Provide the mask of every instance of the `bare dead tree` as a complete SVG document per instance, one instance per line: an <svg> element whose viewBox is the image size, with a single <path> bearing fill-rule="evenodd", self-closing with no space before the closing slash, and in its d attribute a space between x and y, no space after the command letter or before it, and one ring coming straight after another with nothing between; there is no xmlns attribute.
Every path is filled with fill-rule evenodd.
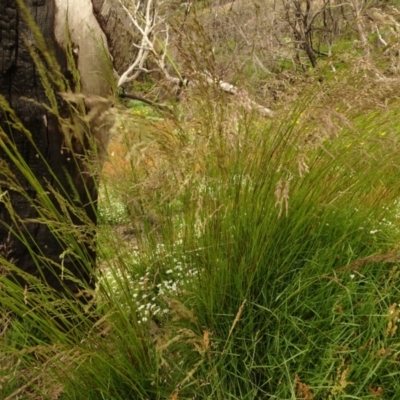
<svg viewBox="0 0 400 400"><path fill-rule="evenodd" d="M284 0L284 19L290 28L296 49L296 57L300 64L304 67L300 61L299 51L303 51L309 60L313 68L317 65L319 56L331 56L334 43L337 43L342 33L347 30L348 32L356 31L360 43L365 55L368 56L370 52L369 34L375 33L383 46L386 43L381 34L377 23L368 14L368 10L372 9L374 5L378 5L379 1L351 0L345 3L341 0L323 0L319 1L305 0ZM321 51L321 45L327 46L328 51Z"/></svg>
<svg viewBox="0 0 400 400"><path fill-rule="evenodd" d="M305 52L313 68L315 68L317 64L317 52L314 47L313 43L314 25L318 17L325 14L330 5L330 0L324 0L318 4L321 4L316 7L315 3L310 0L284 0L285 18L291 29L296 47Z"/></svg>
<svg viewBox="0 0 400 400"><path fill-rule="evenodd" d="M292 29L294 38L297 47L305 51L313 67L315 67L317 63L316 57L313 50L312 42L310 14L310 10L311 6L309 0L305 1L305 10L302 6L302 2L296 0L285 3L286 15L287 20Z"/></svg>
<svg viewBox="0 0 400 400"><path fill-rule="evenodd" d="M118 87L135 80L142 73L150 74L156 71L162 74L167 81L178 86L196 85L200 83L205 83L209 85L216 85L221 90L231 95L240 95L243 104L265 116L272 116L272 111L252 100L246 91L220 79L207 70L200 71L196 70L191 72L190 81L184 78L185 74L180 71L177 67L177 63L172 58L169 52L170 48L170 26L165 16L160 13L160 8L166 3L160 0L157 4L154 0L132 0L129 7L122 0L118 0L121 6L126 13L133 25L141 36L140 43L132 45L138 50L136 56L129 66L121 75L118 80ZM156 67L152 69L145 68L146 62L149 58Z"/></svg>

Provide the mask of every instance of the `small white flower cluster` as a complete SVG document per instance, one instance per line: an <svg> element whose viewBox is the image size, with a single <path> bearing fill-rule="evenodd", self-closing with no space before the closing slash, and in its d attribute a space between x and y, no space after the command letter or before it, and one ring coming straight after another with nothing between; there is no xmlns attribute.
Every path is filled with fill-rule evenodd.
<svg viewBox="0 0 400 400"><path fill-rule="evenodd" d="M183 255L181 260L174 258L172 254L168 256L172 261L167 262L168 266L172 265L174 266L159 274L146 271L145 275L138 279L138 283L133 294L139 303L137 310L139 319L138 322L147 322L149 317L154 316L161 317L169 312L168 306L160 297L165 295L173 297L183 293L186 287L193 283L193 278L197 275L198 271L189 267L185 262L185 256ZM157 281L157 275L167 275L167 278ZM150 281L151 274L153 279Z"/></svg>
<svg viewBox="0 0 400 400"><path fill-rule="evenodd" d="M393 227L393 225L394 225L392 221L390 221L385 218L383 218L379 223L379 225L386 227Z"/></svg>
<svg viewBox="0 0 400 400"><path fill-rule="evenodd" d="M107 223L118 224L125 222L127 218L127 211L124 203L116 194L112 192L108 192L101 186L99 191L98 200L98 213L99 221L103 223Z"/></svg>
<svg viewBox="0 0 400 400"><path fill-rule="evenodd" d="M186 268L188 267L180 261L175 258L173 260L175 264L172 270L171 268L164 272L172 278L170 279L164 280L157 284L158 292L159 295L178 294L182 292L185 286L190 285L193 279L199 272L195 269ZM183 262L186 256L182 256Z"/></svg>
<svg viewBox="0 0 400 400"><path fill-rule="evenodd" d="M380 232L386 232L389 230L396 233L400 233L398 226L398 222L396 222L400 219L400 214L396 214L394 218L396 220L394 224L394 222L387 219L388 218L383 218L379 221L374 222L379 226L373 227L376 229L370 229L369 232L371 235L375 235L379 233ZM358 229L362 230L367 228L362 227ZM388 209L387 207L383 207L384 209ZM357 208L356 211L358 211Z"/></svg>
<svg viewBox="0 0 400 400"><path fill-rule="evenodd" d="M166 295L170 297L174 297L183 293L188 286L192 285L194 279L199 272L195 269L190 267L185 255L179 255L177 258L172 252L168 252L163 244L158 244L155 255L158 259L157 270L153 267L147 268L144 274L140 276L121 271L117 271L109 269L104 273L102 277L105 281L103 287L113 292L113 296L117 295L121 302L129 303L133 299L137 306L135 310L138 318L138 323L146 323L152 317L163 318L169 311L168 306L160 297ZM139 265L143 265L138 251L132 253L131 265L135 270ZM165 265L165 270L161 269L163 264ZM130 307L127 303L125 307ZM153 261L150 265L154 265Z"/></svg>
<svg viewBox="0 0 400 400"><path fill-rule="evenodd" d="M399 233L398 226L397 228L398 225L393 223L392 221L385 219L387 218L382 218L378 223L380 229L376 229L370 230L370 234L373 235L377 234L377 233L382 231L386 231L389 229L393 230L397 233ZM396 218L398 218L397 215Z"/></svg>

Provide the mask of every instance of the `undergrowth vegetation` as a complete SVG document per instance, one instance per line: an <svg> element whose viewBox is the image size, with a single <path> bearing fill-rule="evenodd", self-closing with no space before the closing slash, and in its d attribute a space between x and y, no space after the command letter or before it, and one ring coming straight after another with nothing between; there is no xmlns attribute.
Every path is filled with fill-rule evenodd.
<svg viewBox="0 0 400 400"><path fill-rule="evenodd" d="M163 399L394 399L400 392L400 340L398 327L400 311L399 148L400 80L388 67L390 60L382 60L380 49L372 49L367 56L350 53L322 66L319 72L299 73L299 80L285 105L277 106L273 119L265 117L223 93L217 85L200 85L187 89L186 96L174 106L175 118L134 102L119 112L101 182L96 232L98 264L93 302L84 306L69 299L61 299L38 281L31 283L39 290L28 296L4 276L0 278L2 313L0 329L0 398L5 399L86 399L90 400ZM1 258L1 269L13 269L12 263Z"/></svg>

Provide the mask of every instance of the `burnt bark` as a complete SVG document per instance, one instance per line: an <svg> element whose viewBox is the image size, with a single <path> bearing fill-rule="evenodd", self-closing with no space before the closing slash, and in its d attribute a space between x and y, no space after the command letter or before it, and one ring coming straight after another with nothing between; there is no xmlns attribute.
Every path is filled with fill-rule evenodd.
<svg viewBox="0 0 400 400"><path fill-rule="evenodd" d="M71 107L56 92L61 88L53 82L52 89L58 104L57 113L50 111L49 91L44 87L37 64L32 60L32 54L36 55L47 69L51 68L43 54L36 46L31 27L23 17L23 13L16 0L0 0L0 93L10 105L18 120L23 124L24 129L14 123L15 119L5 106L0 108L0 267L2 258L17 266L22 273L14 273L15 279L24 286L26 282L23 272L37 277L58 291L77 295L82 289L95 286L91 272L95 262L94 232L87 222L96 223L97 178L87 169L87 154L93 145L89 137L82 136L79 140L73 137L67 142L61 121L71 117ZM66 50L59 47L55 39L54 21L56 9L55 0L25 0L25 4L45 39L48 50L56 59L61 71L60 79L66 87L74 85L67 63ZM25 167L14 160L16 154L21 154ZM35 179L29 179L28 167ZM75 240L79 245L79 250L71 243ZM63 230L68 225L70 230Z"/></svg>

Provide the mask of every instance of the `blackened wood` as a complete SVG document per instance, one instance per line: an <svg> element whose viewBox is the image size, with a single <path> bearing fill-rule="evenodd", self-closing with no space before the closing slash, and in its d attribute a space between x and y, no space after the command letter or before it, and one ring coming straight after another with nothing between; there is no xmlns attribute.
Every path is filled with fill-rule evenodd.
<svg viewBox="0 0 400 400"><path fill-rule="evenodd" d="M50 187L58 193L66 202L83 210L91 222L96 223L95 203L97 198L95 177L90 175L88 171L81 171L84 165L80 158L91 145L89 141L73 150L66 148L64 136L58 119L39 104L49 104L38 70L29 53L28 46L35 46L33 36L24 20L15 0L0 0L0 93L8 102L24 126L31 134L34 144L30 143L25 133L10 124L10 116L0 108L0 127L8 138L16 147L42 187L38 190L28 182L23 173L13 163L4 150L0 149L0 185L1 193L11 199L13 210L11 215L4 203L0 201L0 257L6 258L23 271L41 278L41 269L44 268L42 277L50 286L64 293L69 290L76 295L85 286L93 287L94 283L91 274L91 268L95 262L95 253L92 228L87 228L85 218L74 213L63 210L55 196L49 195L61 215L59 222L71 220L71 231L81 232L76 237L80 244L83 257L76 256L63 239L69 235L54 233L48 224L33 221L40 216L35 206L39 205L44 192L51 192ZM25 3L41 31L51 52L55 55L65 77L70 78L67 66L65 50L59 48L54 38L54 25L55 7L54 0L30 0ZM74 280L62 278L63 271L56 266L51 271L49 259L55 265L63 263L66 277L68 270L85 284L81 285ZM67 104L59 97L59 112L62 117L68 117L69 110ZM11 171L16 177L23 191L17 190L10 181L7 170ZM19 282L25 285L25 280L18 278ZM18 236L24 236L26 240L20 240ZM13 213L19 218L14 218Z"/></svg>

